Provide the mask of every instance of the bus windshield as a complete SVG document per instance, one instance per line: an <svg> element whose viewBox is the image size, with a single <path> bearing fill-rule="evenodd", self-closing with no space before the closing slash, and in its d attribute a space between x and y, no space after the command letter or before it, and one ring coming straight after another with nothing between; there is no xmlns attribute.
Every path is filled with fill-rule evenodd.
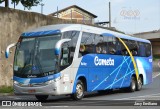
<svg viewBox="0 0 160 109"><path fill-rule="evenodd" d="M22 39L17 45L17 47L15 55L14 68L14 76L22 77L26 78L27 77L41 77L50 75L59 72L57 71L58 67L57 67L58 62L58 58L55 54L54 49L55 51L55 44L61 39L61 35L59 34L57 35L47 36L43 37L25 38Z"/></svg>

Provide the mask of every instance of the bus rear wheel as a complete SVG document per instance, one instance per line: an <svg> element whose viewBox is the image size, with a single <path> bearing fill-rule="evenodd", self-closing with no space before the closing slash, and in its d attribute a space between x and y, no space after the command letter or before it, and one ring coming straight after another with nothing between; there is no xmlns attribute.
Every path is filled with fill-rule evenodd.
<svg viewBox="0 0 160 109"><path fill-rule="evenodd" d="M81 100L83 98L84 94L84 85L82 81L80 80L78 80L76 86L76 92L73 94L71 96L73 100Z"/></svg>
<svg viewBox="0 0 160 109"><path fill-rule="evenodd" d="M132 76L131 79L130 85L128 89L129 89L130 92L134 92L136 89L136 78Z"/></svg>
<svg viewBox="0 0 160 109"><path fill-rule="evenodd" d="M39 101L43 101L47 100L48 96L49 95L35 95L35 96Z"/></svg>
<svg viewBox="0 0 160 109"><path fill-rule="evenodd" d="M139 91L143 88L142 87L143 82L141 77L139 75L139 78L136 85L136 90Z"/></svg>

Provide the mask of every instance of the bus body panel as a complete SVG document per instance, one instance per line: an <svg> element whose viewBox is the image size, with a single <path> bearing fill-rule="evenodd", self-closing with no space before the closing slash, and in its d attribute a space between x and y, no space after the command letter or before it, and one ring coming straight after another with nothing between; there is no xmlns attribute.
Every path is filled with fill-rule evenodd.
<svg viewBox="0 0 160 109"><path fill-rule="evenodd" d="M98 54L100 55L92 54L87 54L89 55L85 55L82 60L79 68L78 69L77 76L84 74L88 75L84 77L88 77L90 78L86 78L87 82L88 90L86 91L91 91L109 89L120 88L129 87L131 80L131 76L135 73L132 61L131 60L130 56L122 56L110 55L106 55ZM152 82L152 64L151 60L152 58L151 56L149 57L135 57L139 73L139 75L142 74L143 78L143 83L144 85L148 84ZM104 66L105 62L100 64L104 64L102 65L96 66L94 60L95 62L95 57L97 57L100 59L107 59L111 58L114 59L114 63L115 62L113 67L109 66ZM76 83L74 86L75 87Z"/></svg>
<svg viewBox="0 0 160 109"><path fill-rule="evenodd" d="M80 32L76 47L74 56L72 64L68 67L61 71L60 70L59 76L54 76L58 74L51 75L49 76L57 77L55 78L51 78L54 79L60 77L61 78L57 81L51 84L44 86L35 87L31 86L26 87L22 87L15 85L14 84L15 93L24 94L44 94L55 95L70 94L75 93L76 85L77 81L80 77L84 77L86 80L87 91L93 91L111 89L127 87L129 87L131 80L131 78L134 73L135 76L135 73L132 61L130 57L130 56L111 55L105 54L89 54L85 55L80 58L78 58L79 50L80 45L82 36L82 31L83 31L100 34L104 32L107 32L112 33L118 35L116 36L126 37L127 35L123 36L123 35L118 33L112 32L108 30L100 29L93 27L84 26L80 25L76 25L75 28L70 27L57 30L56 32L63 32L71 30L79 30ZM139 74L142 74L143 78L143 85L148 84L152 82L152 56L148 57L137 57L135 56L134 58L136 62L138 68ZM45 82L51 80L51 79L49 79L39 78L33 79L35 78L29 78L30 84L33 83ZM13 80L21 82L23 80L23 82L28 81L28 78L22 79L23 78L16 79L19 78L15 76ZM38 92L32 93L28 93L28 90L33 90L34 89ZM139 40L138 38L130 38L134 40ZM143 39L141 41L145 42L146 41L148 44L148 41ZM37 33L27 33L32 35ZM43 32L39 32L40 35L41 34ZM93 31L93 30L97 30L98 31Z"/></svg>
<svg viewBox="0 0 160 109"><path fill-rule="evenodd" d="M133 64L131 64L131 60L129 56L124 57L122 56L107 55L99 54L98 55L94 54L90 54L83 56L80 66L78 69L77 76L80 75L84 74L87 76L84 76L89 78L86 78L87 82L87 91L91 91L109 89L125 87L129 86L130 82L130 75L134 73L134 71ZM107 64L107 59L110 59L114 60L114 63L110 63L112 65L109 65L109 60ZM99 60L96 61L97 56ZM98 62L99 61L99 66L98 64L97 66ZM74 87L76 85L75 83ZM127 83L126 81L127 78ZM123 85L122 83L123 81ZM129 67L126 67L127 66Z"/></svg>
<svg viewBox="0 0 160 109"><path fill-rule="evenodd" d="M145 85L151 83L153 81L152 74L152 56L148 56L150 57L135 57L136 62L138 67L139 74L142 74L143 76L143 84Z"/></svg>
<svg viewBox="0 0 160 109"><path fill-rule="evenodd" d="M30 93L33 94L46 94L57 95L75 93L75 89L76 83L79 77L85 77L87 82L87 91L91 91L102 90L118 88L128 87L130 84L131 77L134 72L133 65L129 56L124 57L120 56L108 55L105 56L101 54L98 55L94 54L90 54L83 57L80 63L78 68L72 68L70 67L64 70L60 73L58 75L52 76L58 78L61 74L61 79L53 84L46 86L42 86L41 88L35 87L24 87L14 86L14 87L16 91L15 93L28 94L28 90L36 89L36 93ZM151 58L145 59L147 58L141 58L141 60L138 56L135 61L139 63L139 61L136 61L140 59L142 63L138 64L137 63L139 72L143 75L143 84L148 84L153 81L152 80L152 70L150 65L146 63ZM107 59L110 57L114 58L115 63L113 68L111 68L107 66L98 66L98 67L94 65L94 60L97 55L100 60L101 59ZM48 81L46 80L48 79L36 78L34 79L30 78L30 83L39 83L43 82L42 80ZM14 76L14 80L21 82L24 81L23 83L29 80L27 79L29 78L23 79L15 77ZM53 91L54 88L57 88L58 91ZM51 79L52 74L50 77L46 77ZM72 84L71 81L75 81ZM58 84L56 85L54 87L54 84Z"/></svg>
<svg viewBox="0 0 160 109"><path fill-rule="evenodd" d="M51 84L45 85L44 83L50 80L51 80L55 79L60 78L61 74L62 73L58 73L58 74L51 75L46 77L38 78L21 78L14 76L13 80L19 82L19 84L17 85L15 84L13 85L14 89L14 93L17 94L46 94L44 93L50 94L59 95L59 93L58 86L60 85L60 81L58 79L55 83L55 81Z"/></svg>

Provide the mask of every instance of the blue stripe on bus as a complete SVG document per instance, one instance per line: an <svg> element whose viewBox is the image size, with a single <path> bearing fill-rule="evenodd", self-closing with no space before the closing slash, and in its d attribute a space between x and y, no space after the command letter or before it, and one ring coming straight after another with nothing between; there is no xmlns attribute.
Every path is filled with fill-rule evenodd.
<svg viewBox="0 0 160 109"><path fill-rule="evenodd" d="M37 78L22 78L14 76L13 79L13 80L18 82L22 84L26 83L27 80L27 83L40 83L47 82L47 81L55 79L61 76L61 73L57 73L57 74L50 75L45 77Z"/></svg>
<svg viewBox="0 0 160 109"><path fill-rule="evenodd" d="M55 48L55 55L59 55L60 53L60 49L59 48Z"/></svg>
<svg viewBox="0 0 160 109"><path fill-rule="evenodd" d="M21 34L22 37L31 37L36 36L34 37L38 36L42 36L49 35L58 34L62 31L58 30L47 30L49 31L45 31L31 32L26 32Z"/></svg>
<svg viewBox="0 0 160 109"><path fill-rule="evenodd" d="M9 52L7 50L5 53L5 57L8 58L9 56Z"/></svg>

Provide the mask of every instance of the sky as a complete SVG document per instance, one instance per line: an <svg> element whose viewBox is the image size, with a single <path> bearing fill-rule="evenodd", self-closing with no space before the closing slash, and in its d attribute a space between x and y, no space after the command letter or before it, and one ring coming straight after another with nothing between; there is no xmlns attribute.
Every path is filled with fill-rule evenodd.
<svg viewBox="0 0 160 109"><path fill-rule="evenodd" d="M149 31L158 30L160 29L160 0L43 0L42 3L44 4L43 9L43 14L47 15L56 11L58 6L58 8L59 10L67 7L72 5L76 5L98 16L95 20L95 22L99 22L108 21L109 19L108 14L109 16L109 7L108 5L110 1L111 3L111 23L112 27L114 27L118 30L122 31L128 34L132 34L141 32L145 32ZM41 13L41 6L39 5L37 6L31 8L33 9L29 10L25 9L25 11L36 12ZM16 9L24 10L24 7L20 4L16 6ZM13 8L13 4L10 3L10 8ZM4 4L3 2L0 6L4 6Z"/></svg>

